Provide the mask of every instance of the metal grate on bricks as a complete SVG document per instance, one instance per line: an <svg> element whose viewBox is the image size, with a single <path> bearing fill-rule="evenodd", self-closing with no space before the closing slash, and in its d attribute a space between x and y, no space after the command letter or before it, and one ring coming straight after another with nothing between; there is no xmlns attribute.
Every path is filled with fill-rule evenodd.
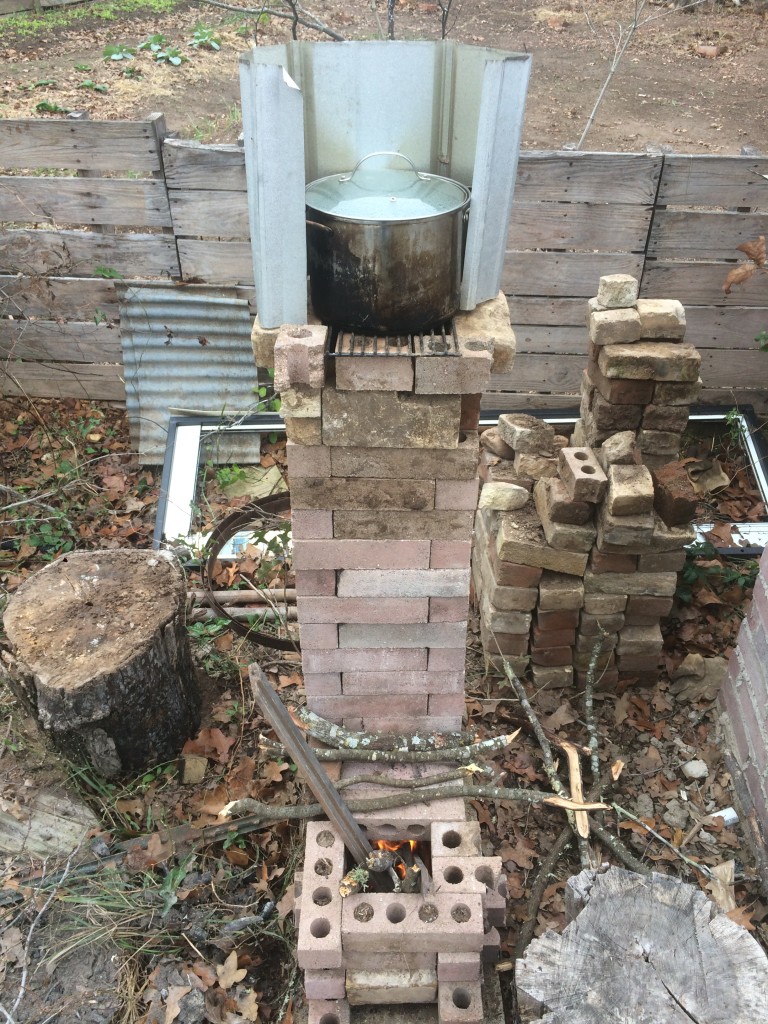
<svg viewBox="0 0 768 1024"><path fill-rule="evenodd" d="M334 357L359 357L363 356L404 357L437 355L442 356L459 356L459 351L452 320L418 333L398 335L368 335L332 327L328 334L327 355Z"/></svg>

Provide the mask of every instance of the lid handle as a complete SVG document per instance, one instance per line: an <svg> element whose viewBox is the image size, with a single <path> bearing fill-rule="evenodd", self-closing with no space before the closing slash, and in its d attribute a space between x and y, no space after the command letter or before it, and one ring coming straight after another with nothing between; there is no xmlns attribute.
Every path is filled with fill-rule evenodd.
<svg viewBox="0 0 768 1024"><path fill-rule="evenodd" d="M406 161L410 166L417 178L427 181L431 180L431 175L418 171L413 162L408 156L397 151L375 151L360 159L351 173L339 176L338 182L350 182L361 165L366 161L373 157L382 156L393 156L398 157Z"/></svg>

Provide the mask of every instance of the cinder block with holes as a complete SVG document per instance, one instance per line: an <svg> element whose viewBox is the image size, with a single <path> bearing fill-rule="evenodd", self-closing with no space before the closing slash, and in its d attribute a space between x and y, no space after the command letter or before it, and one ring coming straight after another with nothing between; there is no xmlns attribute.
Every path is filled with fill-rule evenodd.
<svg viewBox="0 0 768 1024"><path fill-rule="evenodd" d="M608 486L607 477L591 448L583 447L562 448L558 454L558 470L572 500L597 503L603 499Z"/></svg>
<svg viewBox="0 0 768 1024"><path fill-rule="evenodd" d="M350 1007L348 1001L344 1000L310 1000L307 1005L308 1012L307 1024L350 1024Z"/></svg>
<svg viewBox="0 0 768 1024"><path fill-rule="evenodd" d="M339 894L339 883L344 874L345 851L343 841L328 822L309 822L307 827L297 950L299 964L305 970L339 970L343 964L341 938L341 898Z"/></svg>
<svg viewBox="0 0 768 1024"><path fill-rule="evenodd" d="M432 952L481 952L484 942L482 898L479 894L464 893L457 896L436 894L426 896L406 894L384 894L372 893L346 897L342 907L342 943L344 950L368 951L372 954L397 951Z"/></svg>
<svg viewBox="0 0 768 1024"><path fill-rule="evenodd" d="M431 850L433 858L438 857L474 857L482 855L480 827L477 821L460 821L446 822L433 822L431 830Z"/></svg>
<svg viewBox="0 0 768 1024"><path fill-rule="evenodd" d="M479 981L455 983L443 982L438 982L438 1016L439 1024L483 1024L483 1009L481 985Z"/></svg>
<svg viewBox="0 0 768 1024"><path fill-rule="evenodd" d="M437 893L456 893L467 892L478 893L485 896L490 888L495 891L500 879L502 868L501 858L477 856L465 857L436 855L432 855L432 877L433 891Z"/></svg>

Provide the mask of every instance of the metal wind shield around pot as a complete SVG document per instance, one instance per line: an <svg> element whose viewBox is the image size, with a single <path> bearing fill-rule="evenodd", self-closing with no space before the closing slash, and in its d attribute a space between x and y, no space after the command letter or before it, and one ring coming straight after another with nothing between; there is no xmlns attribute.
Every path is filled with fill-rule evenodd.
<svg viewBox="0 0 768 1024"><path fill-rule="evenodd" d="M399 153L369 153L350 173L330 175L310 183L306 189L308 261L311 300L315 314L325 323L370 334L406 333L420 330L450 318L459 305L465 227L470 198L468 189L454 180L418 171L410 160ZM361 166L373 157L397 157L411 166L403 168Z"/></svg>

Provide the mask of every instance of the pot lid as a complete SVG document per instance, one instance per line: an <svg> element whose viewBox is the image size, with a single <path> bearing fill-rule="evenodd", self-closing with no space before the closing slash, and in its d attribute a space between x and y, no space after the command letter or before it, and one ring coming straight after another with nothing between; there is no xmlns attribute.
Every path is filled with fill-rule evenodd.
<svg viewBox="0 0 768 1024"><path fill-rule="evenodd" d="M361 168L360 163L352 173L330 175L310 183L306 189L306 204L313 210L348 220L363 221L403 221L429 218L461 209L469 199L469 190L461 184L450 179L409 169L391 168Z"/></svg>

